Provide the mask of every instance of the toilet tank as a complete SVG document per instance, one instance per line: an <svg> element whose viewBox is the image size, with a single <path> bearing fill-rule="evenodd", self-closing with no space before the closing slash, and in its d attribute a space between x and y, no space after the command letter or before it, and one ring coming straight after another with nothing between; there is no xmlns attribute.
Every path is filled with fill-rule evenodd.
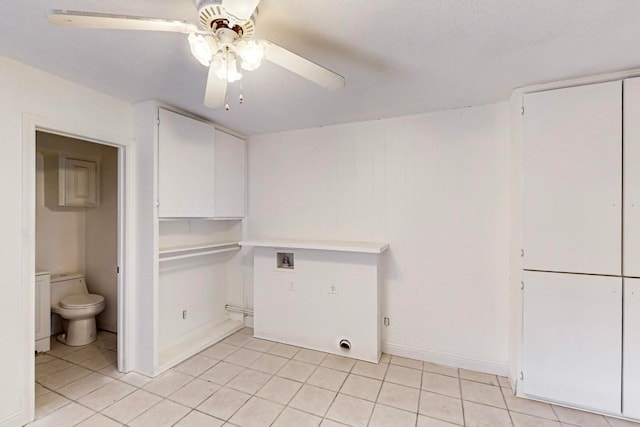
<svg viewBox="0 0 640 427"><path fill-rule="evenodd" d="M88 292L84 278L81 273L67 273L63 274L59 274L51 275L50 285L51 293L51 298L50 302L52 307L57 306L61 298L72 295L81 294L88 294Z"/></svg>

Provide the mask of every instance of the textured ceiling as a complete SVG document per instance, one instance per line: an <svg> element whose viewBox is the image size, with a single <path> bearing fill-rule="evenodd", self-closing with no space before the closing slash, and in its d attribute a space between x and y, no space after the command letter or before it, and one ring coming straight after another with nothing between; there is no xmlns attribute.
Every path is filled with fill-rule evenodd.
<svg viewBox="0 0 640 427"><path fill-rule="evenodd" d="M640 0L325 0L321 1L261 0L255 37L269 39L346 77L346 89L336 92L328 91L266 61L258 71L245 72L242 80L243 106L231 102L231 111L206 109L202 104L207 72L190 54L185 34L102 30L64 29L47 24L44 18L50 8L160 17L197 22L197 14L193 0L2 0L0 7L0 54L133 103L156 98L246 134L252 134L375 119L489 103L507 99L512 89L531 84L640 67ZM232 98L238 97L239 87L231 87Z"/></svg>

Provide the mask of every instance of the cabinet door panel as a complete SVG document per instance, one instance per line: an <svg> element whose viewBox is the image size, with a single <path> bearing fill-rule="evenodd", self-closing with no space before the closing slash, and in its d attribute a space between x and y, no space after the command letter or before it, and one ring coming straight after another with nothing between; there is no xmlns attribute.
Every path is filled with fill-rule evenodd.
<svg viewBox="0 0 640 427"><path fill-rule="evenodd" d="M619 414L621 405L622 289L622 278L612 277L536 272L524 272L523 375L522 387L526 395Z"/></svg>
<svg viewBox="0 0 640 427"><path fill-rule="evenodd" d="M215 182L215 216L221 218L240 218L245 216L246 145L244 140L228 134L224 132L216 130L215 153L216 153Z"/></svg>
<svg viewBox="0 0 640 427"><path fill-rule="evenodd" d="M621 271L621 262L622 102L621 81L528 94L524 98L525 113L523 119L523 187L524 202L523 211L524 269L618 275Z"/></svg>
<svg viewBox="0 0 640 427"><path fill-rule="evenodd" d="M624 279L625 292L624 297L624 322L623 353L623 414L628 417L640 419L640 279Z"/></svg>
<svg viewBox="0 0 640 427"><path fill-rule="evenodd" d="M623 246L624 261L623 270L625 276L640 277L640 78L624 80L624 209L624 231Z"/></svg>
<svg viewBox="0 0 640 427"><path fill-rule="evenodd" d="M213 126L160 108L159 113L160 120L158 138L158 185L159 217L214 217L214 212L215 173L214 168L214 144L215 132Z"/></svg>

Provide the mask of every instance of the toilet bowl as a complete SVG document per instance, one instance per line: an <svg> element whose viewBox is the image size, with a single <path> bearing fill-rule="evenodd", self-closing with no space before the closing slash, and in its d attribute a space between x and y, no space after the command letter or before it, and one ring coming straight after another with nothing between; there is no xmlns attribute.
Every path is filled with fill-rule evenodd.
<svg viewBox="0 0 640 427"><path fill-rule="evenodd" d="M65 333L57 336L57 340L67 345L74 346L86 345L96 340L96 327L95 316L104 310L105 306L104 296L88 293L84 277L80 274L59 274L51 276L51 312L57 314L64 320L65 328Z"/></svg>

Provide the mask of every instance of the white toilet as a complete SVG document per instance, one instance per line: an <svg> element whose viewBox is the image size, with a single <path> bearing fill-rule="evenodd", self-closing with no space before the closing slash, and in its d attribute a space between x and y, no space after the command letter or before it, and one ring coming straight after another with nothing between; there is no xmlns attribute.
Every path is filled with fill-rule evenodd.
<svg viewBox="0 0 640 427"><path fill-rule="evenodd" d="M65 333L58 336L57 340L69 346L79 346L88 344L96 340L96 327L95 316L102 312L105 307L104 296L89 293L83 275L75 272L74 274L62 274L52 275L50 283L51 297L51 312L57 314L64 319Z"/></svg>

